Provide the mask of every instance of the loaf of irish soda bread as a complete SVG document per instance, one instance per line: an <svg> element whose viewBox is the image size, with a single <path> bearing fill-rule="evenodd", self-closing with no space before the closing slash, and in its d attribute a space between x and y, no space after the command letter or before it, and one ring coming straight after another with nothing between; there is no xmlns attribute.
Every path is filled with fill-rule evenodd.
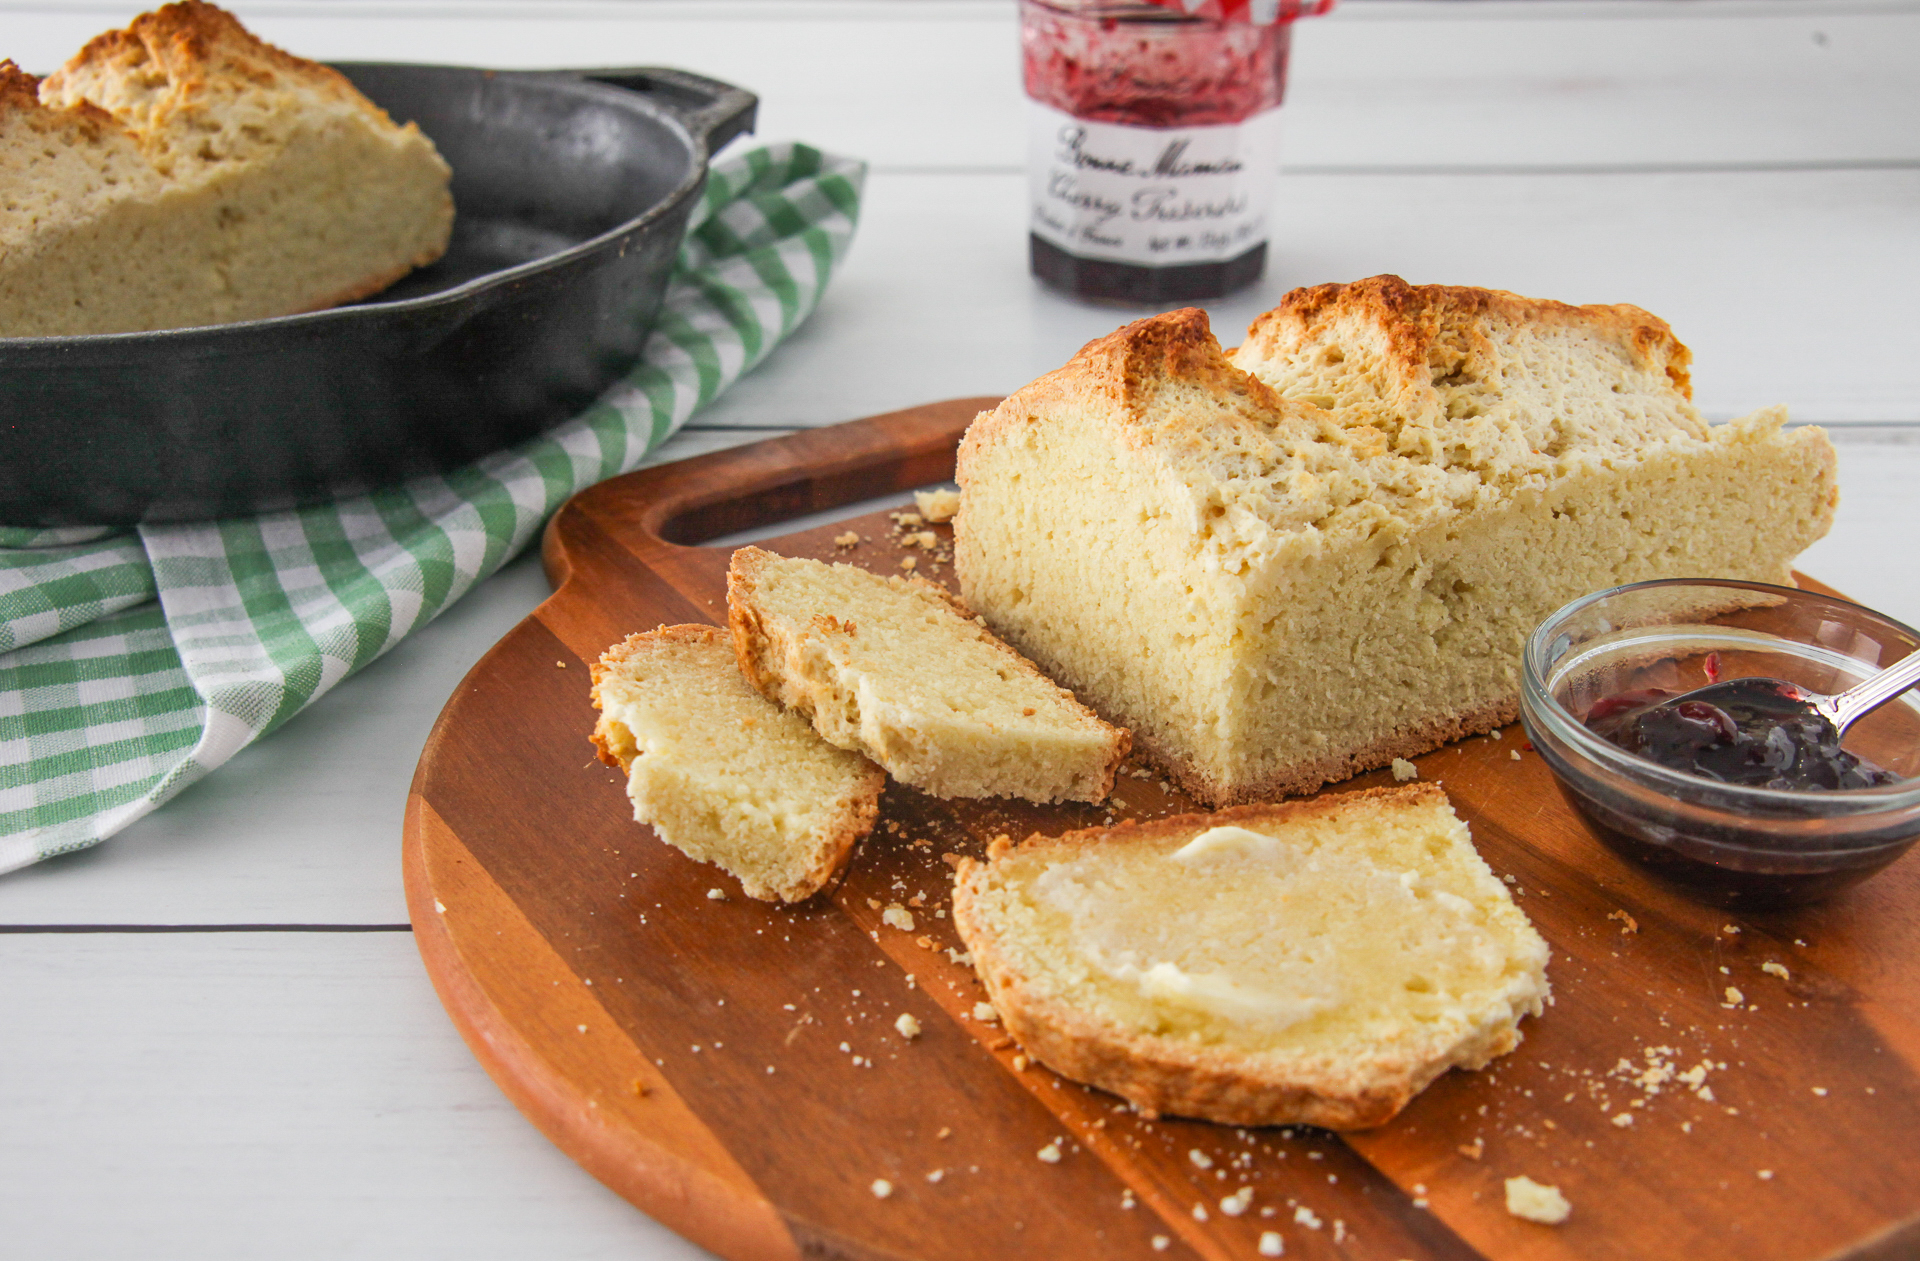
<svg viewBox="0 0 1920 1261"><path fill-rule="evenodd" d="M592 738L602 761L626 771L635 815L663 840L698 860L716 864L738 878L745 893L757 899L799 901L819 890L843 865L855 844L873 828L885 776L863 757L827 745L801 718L767 701L742 680L725 630L684 624L635 635L607 651L593 668L592 698L601 715Z"/></svg>
<svg viewBox="0 0 1920 1261"><path fill-rule="evenodd" d="M1548 948L1481 859L1439 787L1421 784L1031 839L1018 847L996 841L985 863L962 861L955 878L954 918L996 1009L1025 1050L1067 1077L1118 1093L1143 1110L1245 1125L1303 1123L1343 1130L1379 1125L1448 1067L1479 1068L1520 1043L1519 1018L1542 1011Z"/></svg>
<svg viewBox="0 0 1920 1261"><path fill-rule="evenodd" d="M965 599L1003 637L1111 721L1120 723L1195 796L1213 805L1298 793L1514 720L1523 637L1561 604L1596 590L1642 579L1715 576L1789 584L1792 558L1827 530L1836 500L1833 449L1819 429L1784 430L1779 408L1710 427L1690 404L1686 351L1661 321L1631 306L1574 307L1485 290L1409 286L1394 277L1299 291L1259 321L1230 360L1196 309L1146 319L1088 345L1065 367L1029 385L974 422L960 448L956 560Z"/></svg>
<svg viewBox="0 0 1920 1261"><path fill-rule="evenodd" d="M222 9L191 0L140 16L128 28L101 35L44 82L0 62L0 336L102 333L194 326L319 309L370 295L445 252L453 217L448 168L415 125L398 126L333 70L286 54L256 39Z"/></svg>
<svg viewBox="0 0 1920 1261"><path fill-rule="evenodd" d="M735 552L728 577L729 618L741 670L764 695L807 716L826 741L868 755L898 780L940 797L1016 796L1039 802L1105 800L1130 746L1128 733L1102 721L994 636L943 588L918 579L883 578L850 565L787 558L751 546Z"/></svg>

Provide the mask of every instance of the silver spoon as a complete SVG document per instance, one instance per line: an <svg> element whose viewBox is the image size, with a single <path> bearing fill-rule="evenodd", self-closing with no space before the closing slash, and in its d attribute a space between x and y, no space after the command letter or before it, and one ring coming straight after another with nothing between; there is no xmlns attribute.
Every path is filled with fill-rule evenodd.
<svg viewBox="0 0 1920 1261"><path fill-rule="evenodd" d="M1626 693L1597 702L1585 720L1596 732L1632 752L1675 769L1722 782L1752 786L1798 788L1870 787L1894 779L1890 772L1864 763L1841 748L1842 733L1856 720L1920 682L1920 651L1838 695L1814 694L1784 679L1756 676L1716 682L1675 697L1657 689Z"/></svg>
<svg viewBox="0 0 1920 1261"><path fill-rule="evenodd" d="M1787 717L1794 711L1819 716L1832 726L1837 740L1858 719L1920 683L1920 651L1913 652L1891 667L1836 695L1813 694L1785 680L1756 676L1709 684L1661 703L1673 706L1689 702L1703 702L1724 709L1730 703L1758 703Z"/></svg>

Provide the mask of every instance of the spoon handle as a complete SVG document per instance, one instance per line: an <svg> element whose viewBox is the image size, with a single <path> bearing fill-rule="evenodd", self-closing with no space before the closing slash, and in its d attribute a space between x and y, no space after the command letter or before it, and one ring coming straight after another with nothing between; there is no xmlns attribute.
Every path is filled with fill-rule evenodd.
<svg viewBox="0 0 1920 1261"><path fill-rule="evenodd" d="M1838 731L1843 733L1853 721L1920 683L1920 651L1914 651L1893 666L1872 676L1854 687L1831 697L1823 708Z"/></svg>

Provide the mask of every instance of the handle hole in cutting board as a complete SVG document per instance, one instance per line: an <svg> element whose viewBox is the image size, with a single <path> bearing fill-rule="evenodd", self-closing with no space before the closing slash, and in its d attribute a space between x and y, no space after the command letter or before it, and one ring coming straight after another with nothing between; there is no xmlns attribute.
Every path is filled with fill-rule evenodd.
<svg viewBox="0 0 1920 1261"><path fill-rule="evenodd" d="M790 534L814 529L872 513L914 508L913 490L896 492L828 509L739 530L703 540L700 546L731 549ZM936 483L917 488L923 490L942 488L952 489L952 483Z"/></svg>

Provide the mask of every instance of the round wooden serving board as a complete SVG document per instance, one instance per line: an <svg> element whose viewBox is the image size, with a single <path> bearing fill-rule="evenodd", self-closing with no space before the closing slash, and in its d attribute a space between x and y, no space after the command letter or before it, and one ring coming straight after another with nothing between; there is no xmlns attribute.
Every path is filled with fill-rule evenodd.
<svg viewBox="0 0 1920 1261"><path fill-rule="evenodd" d="M979 990L946 916L952 854L979 854L991 836L1084 827L1107 817L1102 808L935 800L896 786L842 882L797 909L750 901L718 870L693 863L633 822L621 776L593 759L587 663L629 633L668 622L724 623L725 550L682 544L950 478L955 442L986 398L941 403L638 472L582 492L549 526L545 558L557 592L475 666L439 719L420 761L405 823L405 884L421 954L450 1015L495 1081L555 1143L637 1207L726 1258L1254 1258L1273 1231L1290 1258L1888 1258L1920 1256L1920 859L1911 857L1824 907L1739 919L1689 903L1611 856L1570 811L1517 727L1419 758L1421 777L1444 784L1487 858L1552 945L1553 1007L1524 1025L1525 1045L1483 1073L1449 1073L1382 1129L1348 1136L1143 1120L1106 1097L1027 1064L997 1026L973 1018ZM886 513L770 541L783 554L850 560L890 574L914 554L924 575L950 581L951 566L896 542ZM1541 1227L1505 1212L1504 1179L1521 1173L1561 1188L1574 1207L1563 1226ZM1156 777L1121 776L1116 814L1134 819L1191 808ZM1671 1077L1705 1063L1709 1097ZM912 931L882 923L890 903L911 909ZM909 1041L895 1027L905 1013L923 1030ZM862 541L850 550L831 541L851 527ZM1340 788L1388 782L1377 772Z"/></svg>

